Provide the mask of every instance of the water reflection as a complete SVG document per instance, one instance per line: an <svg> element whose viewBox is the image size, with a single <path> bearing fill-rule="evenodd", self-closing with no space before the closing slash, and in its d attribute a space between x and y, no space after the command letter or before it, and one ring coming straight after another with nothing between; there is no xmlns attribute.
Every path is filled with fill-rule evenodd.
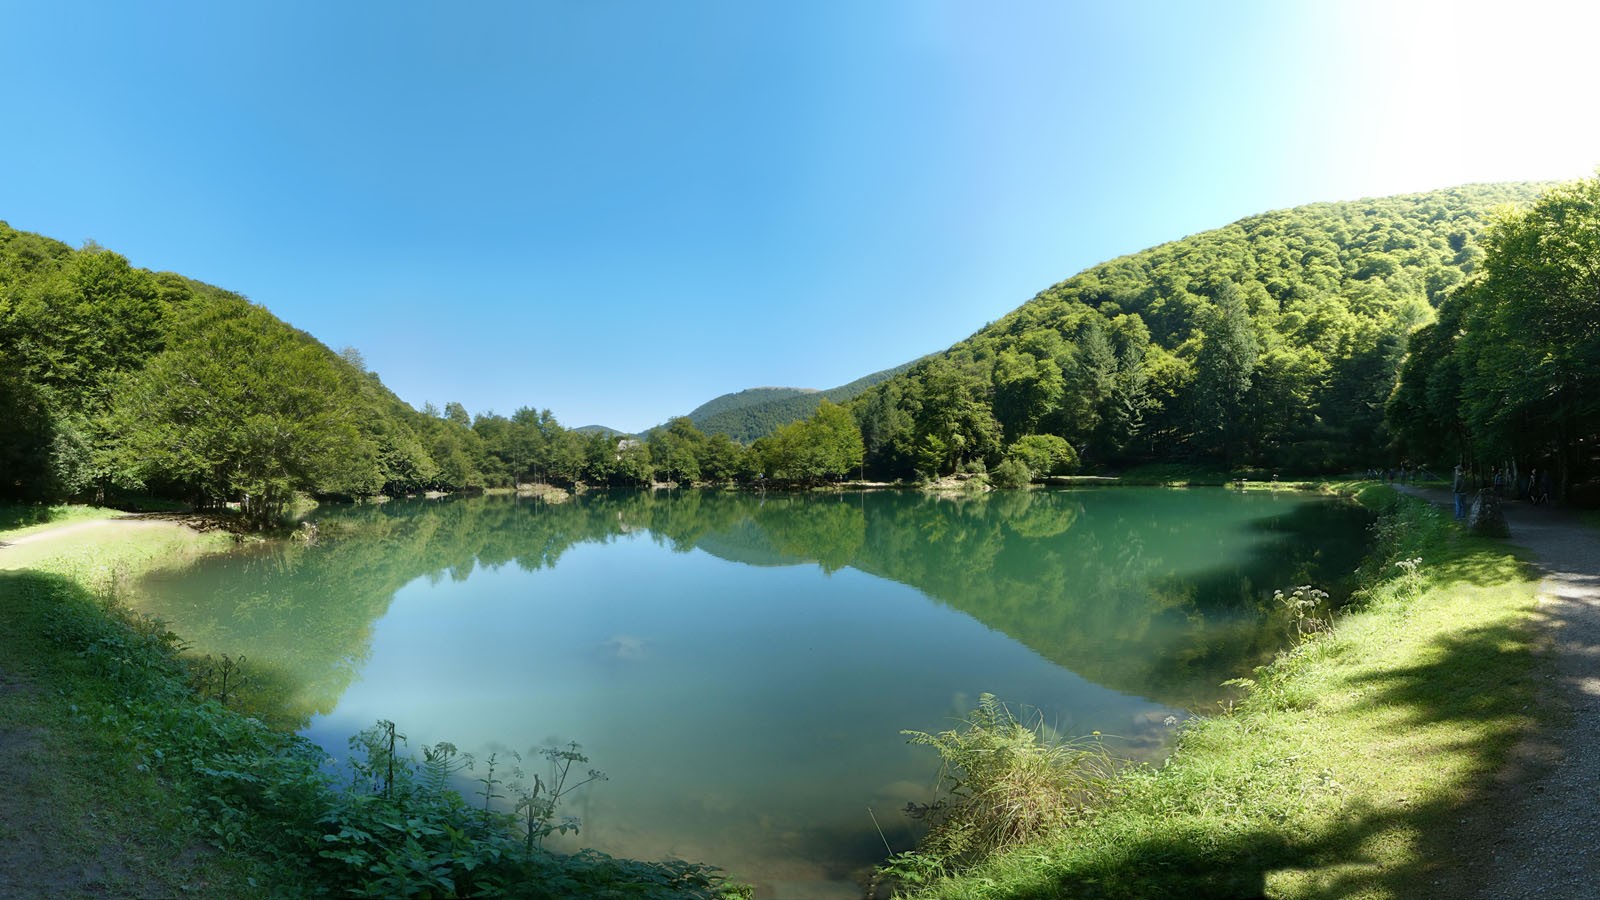
<svg viewBox="0 0 1600 900"><path fill-rule="evenodd" d="M779 894L830 886L851 894L853 873L883 855L869 806L897 850L912 842L899 807L927 797L937 762L899 738L899 728L938 730L986 691L1036 707L1062 732L1119 734L1125 753L1156 753L1170 734L1162 720L1183 709L1208 709L1222 694L1217 685L1265 659L1283 640L1271 609L1271 590L1302 582L1330 586L1355 565L1365 520L1352 508L1302 495L1124 489L1012 493L952 500L907 493L807 496L706 493L598 493L561 505L496 498L391 504L326 512L319 546L263 545L146 582L144 603L205 652L247 655L259 676L255 700L332 750L379 716L400 721L416 744L448 739L478 753L578 740L613 780L584 793L585 842L616 853L701 859L733 868Z"/></svg>

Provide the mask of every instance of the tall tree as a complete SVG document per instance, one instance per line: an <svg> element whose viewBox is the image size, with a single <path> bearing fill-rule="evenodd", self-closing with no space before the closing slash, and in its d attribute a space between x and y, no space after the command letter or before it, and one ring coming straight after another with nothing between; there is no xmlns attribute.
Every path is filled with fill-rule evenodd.
<svg viewBox="0 0 1600 900"><path fill-rule="evenodd" d="M681 416L673 419L650 436L648 443L651 462L657 472L674 481L698 481L701 476L700 461L704 454L706 438L687 416Z"/></svg>
<svg viewBox="0 0 1600 900"><path fill-rule="evenodd" d="M1209 316L1195 361L1195 380L1192 398L1197 446L1231 463L1242 454L1247 437L1242 426L1258 355L1258 346L1249 315L1236 285L1227 280L1217 288L1214 312Z"/></svg>
<svg viewBox="0 0 1600 900"><path fill-rule="evenodd" d="M1464 356L1462 406L1478 449L1489 458L1549 456L1565 485L1585 461L1583 448L1600 434L1600 177L1551 189L1529 210L1507 212L1486 237L1482 274L1456 296L1464 306L1462 335L1457 351Z"/></svg>

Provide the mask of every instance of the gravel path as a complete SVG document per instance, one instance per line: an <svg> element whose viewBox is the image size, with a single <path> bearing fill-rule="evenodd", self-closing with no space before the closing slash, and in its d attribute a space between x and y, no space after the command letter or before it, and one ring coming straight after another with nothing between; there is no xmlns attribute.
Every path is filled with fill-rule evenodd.
<svg viewBox="0 0 1600 900"><path fill-rule="evenodd" d="M1531 551L1545 575L1541 582L1537 620L1549 640L1550 663L1547 696L1542 699L1561 711L1560 724L1520 749L1490 808L1492 825L1463 847L1462 857L1476 857L1473 874L1479 898L1600 898L1600 803L1595 791L1600 784L1600 536L1572 515L1559 509L1509 502L1504 506L1511 533L1510 541ZM1452 498L1447 491L1400 487L1402 491L1452 508Z"/></svg>

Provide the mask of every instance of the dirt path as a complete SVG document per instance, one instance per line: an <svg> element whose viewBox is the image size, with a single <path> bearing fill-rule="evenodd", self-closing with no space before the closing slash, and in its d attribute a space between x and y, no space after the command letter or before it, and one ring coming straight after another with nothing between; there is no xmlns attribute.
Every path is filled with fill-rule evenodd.
<svg viewBox="0 0 1600 900"><path fill-rule="evenodd" d="M90 530L100 528L116 522L125 521L121 519L107 518L87 520L40 530L7 540L0 541L0 549L53 540Z"/></svg>
<svg viewBox="0 0 1600 900"><path fill-rule="evenodd" d="M1600 806L1594 794L1600 783L1600 535L1565 510L1508 501L1505 507L1512 543L1529 549L1543 572L1536 621L1547 637L1551 659L1542 701L1558 709L1558 725L1528 741L1519 751L1480 817L1491 821L1466 822L1468 837L1458 856L1480 898L1580 898L1600 896ZM1399 487L1401 491L1453 509L1453 500L1448 491Z"/></svg>

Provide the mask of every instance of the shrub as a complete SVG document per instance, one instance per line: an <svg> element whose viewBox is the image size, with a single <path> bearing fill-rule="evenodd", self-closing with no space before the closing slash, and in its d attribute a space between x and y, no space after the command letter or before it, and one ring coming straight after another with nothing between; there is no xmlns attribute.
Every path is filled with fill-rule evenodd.
<svg viewBox="0 0 1600 900"><path fill-rule="evenodd" d="M1079 459L1076 452L1066 440L1054 435L1035 434L1022 437L1009 447L1009 456L1023 462L1031 471L1040 475L1065 475L1076 471L1079 466Z"/></svg>
<svg viewBox="0 0 1600 900"><path fill-rule="evenodd" d="M1009 457L994 468L989 475L991 483L997 488L1022 488L1028 486L1033 478L1033 473L1028 465L1015 457Z"/></svg>
<svg viewBox="0 0 1600 900"><path fill-rule="evenodd" d="M960 727L936 734L905 730L910 742L934 747L944 759L939 783L943 795L930 804L907 806L907 813L926 822L929 830L914 852L891 858L880 874L904 879L968 868L997 852L1011 848L1074 820L1101 792L1115 772L1115 763L1095 736L1088 741L1065 742L1046 739L1041 722L1024 725L995 696L985 693Z"/></svg>

